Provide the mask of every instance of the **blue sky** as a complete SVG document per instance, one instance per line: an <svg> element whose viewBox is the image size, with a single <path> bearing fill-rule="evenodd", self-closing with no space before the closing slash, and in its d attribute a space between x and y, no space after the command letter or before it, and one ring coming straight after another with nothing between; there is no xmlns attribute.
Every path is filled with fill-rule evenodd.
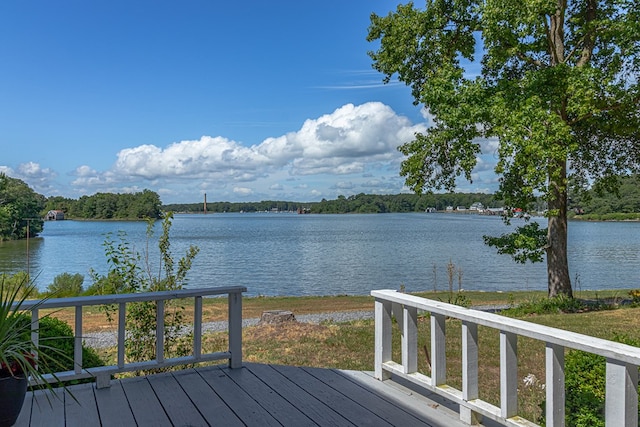
<svg viewBox="0 0 640 427"><path fill-rule="evenodd" d="M380 0L274 1L217 2L200 0L180 1L10 1L0 3L0 171L25 181L38 193L76 198L101 192L157 191L164 203L199 202L205 192L209 201L240 201L279 200L314 201L361 193L394 194L408 191L398 170L402 157L396 148L429 125L427 113L413 104L408 87L397 83L382 85L383 76L373 70L367 52L377 46L365 41L372 11L383 16L395 9L397 2ZM485 155L477 168L473 185L462 182L458 191L494 191L497 182Z"/></svg>

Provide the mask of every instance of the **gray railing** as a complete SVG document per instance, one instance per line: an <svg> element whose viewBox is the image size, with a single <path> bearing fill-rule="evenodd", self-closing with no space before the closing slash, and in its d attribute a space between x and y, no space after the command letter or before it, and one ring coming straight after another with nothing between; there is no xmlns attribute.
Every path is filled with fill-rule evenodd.
<svg viewBox="0 0 640 427"><path fill-rule="evenodd" d="M470 309L389 290L378 290L370 292L375 299L375 377L381 380L390 378L392 374L403 378L419 386L443 396L460 405L460 419L469 424L476 424L484 416L509 426L533 426L538 425L517 415L518 407L517 336L528 337L545 343L546 375L546 426L563 426L565 422L564 348L580 350L606 357L606 387L605 410L606 427L638 427L638 367L640 363L640 348L493 314ZM500 407L479 399L478 391L478 325L498 330L500 334ZM462 321L462 391L446 383L445 320L448 316ZM417 371L418 340L417 318L418 310L430 313L431 355L431 377ZM392 361L392 314L396 318L401 334L401 363Z"/></svg>
<svg viewBox="0 0 640 427"><path fill-rule="evenodd" d="M51 382L81 379L95 377L99 388L109 386L111 375L126 372L163 368L172 366L227 359L231 368L242 367L242 293L247 291L245 287L237 286L233 287L223 287L154 292L48 299L43 302L35 301L27 301L22 304L22 309L32 311L32 339L37 346L39 339L38 328L41 310L75 307L74 338L74 370L57 373L45 376L46 380ZM88 370L83 368L82 352L83 332L83 307L102 305L116 305L118 314L117 329L117 363L111 366L95 367ZM156 344L155 359L132 363L125 361L125 341L127 334L125 328L126 304L155 300L156 304ZM164 358L164 317L165 301L173 299L194 299L193 335L192 354L184 357ZM228 350L202 354L203 297L221 295L228 295Z"/></svg>

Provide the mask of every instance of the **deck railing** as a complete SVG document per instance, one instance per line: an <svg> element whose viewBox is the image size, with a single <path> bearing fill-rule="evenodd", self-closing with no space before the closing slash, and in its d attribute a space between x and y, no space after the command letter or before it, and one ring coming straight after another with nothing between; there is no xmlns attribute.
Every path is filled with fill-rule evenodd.
<svg viewBox="0 0 640 427"><path fill-rule="evenodd" d="M56 372L55 376L46 374L45 379L49 382L74 380L95 377L98 388L109 387L111 375L118 373L154 369L201 362L227 359L231 368L242 367L242 293L247 291L244 286L208 288L153 292L49 299L43 302L35 301L25 301L20 308L32 311L32 339L37 346L39 338L38 328L41 310L75 307L74 350L74 371ZM83 327L83 310L85 306L117 305L118 316L117 327L117 364L109 366L84 369L82 357ZM125 340L128 334L125 329L126 309L127 304L147 301L156 301L156 344L155 359L146 361L130 363L125 360ZM165 301L174 299L194 299L193 336L192 354L184 357L164 358L164 317ZM228 294L228 350L202 354L203 297L221 295Z"/></svg>
<svg viewBox="0 0 640 427"><path fill-rule="evenodd" d="M475 424L484 416L503 424L513 426L538 425L518 416L517 336L528 337L545 343L546 373L546 426L563 426L565 422L564 352L566 348L580 350L606 357L606 388L605 409L606 427L638 427L638 367L640 363L640 348L536 324L389 290L377 290L370 293L375 299L375 377L381 380L388 379L393 374L447 398L460 405L460 419L466 423ZM478 391L478 325L499 330L500 339L500 407L479 399ZM459 319L462 323L462 391L447 384L445 344L445 318ZM417 322L418 310L430 313L431 355L431 376L417 372L418 339ZM401 364L392 361L392 315L397 321L401 335Z"/></svg>

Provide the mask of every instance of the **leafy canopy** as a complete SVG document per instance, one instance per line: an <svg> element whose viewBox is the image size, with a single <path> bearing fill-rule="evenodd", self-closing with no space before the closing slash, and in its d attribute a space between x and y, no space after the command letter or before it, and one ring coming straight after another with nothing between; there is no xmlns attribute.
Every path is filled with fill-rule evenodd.
<svg viewBox="0 0 640 427"><path fill-rule="evenodd" d="M387 82L395 76L410 87L415 104L424 104L433 118L430 128L398 148L407 157L401 164L401 175L406 176L406 184L416 192L454 189L458 178L463 177L470 181L480 154L492 154L497 157L496 171L499 176L498 198L504 200L507 207L529 210L538 196L548 204L548 230L529 227L515 231L523 237L489 240L503 251L534 260L541 260L546 250L550 289L570 294L566 249L567 229L567 196L570 182L574 191L583 191L597 178L605 191L617 186L617 176L640 171L640 3L634 0L428 0L422 10L409 3L384 17L372 14L368 40L380 42L378 51L369 52L375 69L383 73ZM509 248L501 245L520 244L525 247ZM482 153L482 147L493 147L489 153Z"/></svg>

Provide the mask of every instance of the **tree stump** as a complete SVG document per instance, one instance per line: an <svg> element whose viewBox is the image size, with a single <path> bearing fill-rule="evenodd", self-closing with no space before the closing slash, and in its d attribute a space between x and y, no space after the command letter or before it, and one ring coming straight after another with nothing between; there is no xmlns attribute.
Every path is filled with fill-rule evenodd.
<svg viewBox="0 0 640 427"><path fill-rule="evenodd" d="M296 320L294 315L292 311L278 310L273 310L269 311L265 311L262 313L260 323L263 324L279 324L287 322L295 322Z"/></svg>

